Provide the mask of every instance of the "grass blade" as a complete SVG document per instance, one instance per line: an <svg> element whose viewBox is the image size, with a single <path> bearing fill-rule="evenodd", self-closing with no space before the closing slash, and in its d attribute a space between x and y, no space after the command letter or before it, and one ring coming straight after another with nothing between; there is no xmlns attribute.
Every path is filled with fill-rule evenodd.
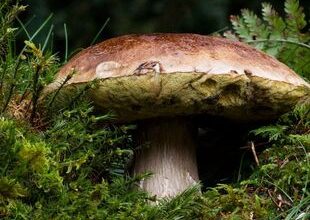
<svg viewBox="0 0 310 220"><path fill-rule="evenodd" d="M67 62L68 56L68 36L66 23L64 23L64 27L65 41L65 64Z"/></svg>
<svg viewBox="0 0 310 220"><path fill-rule="evenodd" d="M52 24L47 35L45 41L43 45L42 50L44 52L47 45L50 39L52 32L54 28L54 24L53 26Z"/></svg>
<svg viewBox="0 0 310 220"><path fill-rule="evenodd" d="M106 19L105 23L104 23L96 35L91 43L92 46L97 40L99 36L106 26L110 20L110 18L109 18L107 19Z"/></svg>

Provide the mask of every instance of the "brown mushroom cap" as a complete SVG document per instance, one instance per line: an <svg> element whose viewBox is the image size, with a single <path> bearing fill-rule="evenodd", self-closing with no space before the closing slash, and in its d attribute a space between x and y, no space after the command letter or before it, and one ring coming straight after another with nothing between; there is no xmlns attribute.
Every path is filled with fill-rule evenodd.
<svg viewBox="0 0 310 220"><path fill-rule="evenodd" d="M309 84L285 65L273 58L245 44L227 39L193 34L152 34L148 35L129 35L110 39L82 51L72 58L59 72L54 83L50 84L47 91L55 90L67 76L74 70L75 74L65 87L71 91L88 82L99 79L98 86L90 91L90 97L99 108L106 111L112 110L117 114L119 121L127 121L164 116L203 114L219 115L233 119L246 121L250 120L271 119L287 111L303 97L309 94Z"/></svg>

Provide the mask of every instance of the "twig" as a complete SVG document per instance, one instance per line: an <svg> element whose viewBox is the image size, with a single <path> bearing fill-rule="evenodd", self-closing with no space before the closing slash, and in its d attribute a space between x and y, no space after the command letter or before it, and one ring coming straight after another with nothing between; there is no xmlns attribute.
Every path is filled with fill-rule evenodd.
<svg viewBox="0 0 310 220"><path fill-rule="evenodd" d="M251 146L251 150L253 154L255 161L258 167L260 165L259 162L256 152L255 147L253 141L250 142Z"/></svg>
<svg viewBox="0 0 310 220"><path fill-rule="evenodd" d="M269 196L274 204L282 211L283 210L281 206L275 201L269 189L267 191Z"/></svg>
<svg viewBox="0 0 310 220"><path fill-rule="evenodd" d="M260 143L257 143L255 146L255 147L264 146L267 144L269 144L269 142L264 142ZM247 149L251 148L247 145L248 146L240 147L240 149Z"/></svg>
<svg viewBox="0 0 310 220"><path fill-rule="evenodd" d="M292 204L287 201L288 200L283 199L281 194L278 194L277 198L279 201L279 206L283 207L281 206L284 204L285 205L292 206Z"/></svg>

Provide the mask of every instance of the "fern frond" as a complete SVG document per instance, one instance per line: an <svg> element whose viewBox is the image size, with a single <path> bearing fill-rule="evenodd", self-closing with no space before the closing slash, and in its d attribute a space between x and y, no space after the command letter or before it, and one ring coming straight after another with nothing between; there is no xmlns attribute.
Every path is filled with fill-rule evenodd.
<svg viewBox="0 0 310 220"><path fill-rule="evenodd" d="M285 11L286 15L285 18L281 17L278 12L274 10L272 6L268 3L262 3L262 16L257 15L251 11L245 9L241 11L241 16L231 16L231 22L234 32L228 31L224 33L224 36L231 39L238 39L250 44L255 47L262 50L283 62L293 69L299 74L309 79L310 77L310 33L304 30L307 24L305 15L302 7L300 7L298 0L285 0Z"/></svg>
<svg viewBox="0 0 310 220"><path fill-rule="evenodd" d="M281 38L282 34L286 27L286 25L283 19L279 16L278 12L274 10L271 4L267 3L262 3L262 16L263 20L267 22L269 31L270 31L270 39L277 39Z"/></svg>
<svg viewBox="0 0 310 220"><path fill-rule="evenodd" d="M260 136L264 138L268 138L270 142L271 141L276 141L283 137L284 135L284 133L287 128L287 126L279 125L273 125L269 126L264 126L250 132L258 136Z"/></svg>
<svg viewBox="0 0 310 220"><path fill-rule="evenodd" d="M238 35L241 39L248 40L252 40L252 35L251 37L250 31L247 26L243 18L238 16L231 16L230 19L231 22L234 30Z"/></svg>
<svg viewBox="0 0 310 220"><path fill-rule="evenodd" d="M310 146L310 134L301 135L295 134L290 134L288 138L293 142L291 143L297 144L301 144L305 146Z"/></svg>
<svg viewBox="0 0 310 220"><path fill-rule="evenodd" d="M288 26L288 30L289 30L293 33L297 33L304 28L307 24L307 23L305 19L305 15L301 6L300 8L299 1L297 0L286 0L284 9L287 15L286 18L286 22Z"/></svg>
<svg viewBox="0 0 310 220"><path fill-rule="evenodd" d="M198 216L195 216L195 213L200 213L201 209L203 208L202 203L198 201L199 195L200 197L200 192L201 186L198 184L195 185L187 189L175 197L174 198L170 198L164 199L160 202L159 207L158 207L161 213L161 216L165 219L199 219ZM157 218L159 217L158 215Z"/></svg>
<svg viewBox="0 0 310 220"><path fill-rule="evenodd" d="M268 37L269 33L266 26L260 18L253 12L247 9L242 9L244 10L241 10L242 17L244 18L244 21L253 39L264 39Z"/></svg>

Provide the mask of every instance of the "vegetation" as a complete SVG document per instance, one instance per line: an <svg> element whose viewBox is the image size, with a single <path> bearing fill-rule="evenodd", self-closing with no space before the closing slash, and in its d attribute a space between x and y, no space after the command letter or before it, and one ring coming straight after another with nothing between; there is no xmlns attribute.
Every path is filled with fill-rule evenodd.
<svg viewBox="0 0 310 220"><path fill-rule="evenodd" d="M310 45L309 47L310 37L309 30L306 30L307 26L306 18L302 7L299 6L299 0L286 0L284 5L285 17L281 17L277 11L268 3L262 3L262 16L261 18L248 9L241 10L241 16L231 16L231 20L233 31L228 31L224 33L224 36L228 38L235 39L248 43L257 48L264 51L269 54L276 57L281 61L289 66L302 76L309 79L310 77L310 60L306 58L310 57Z"/></svg>
<svg viewBox="0 0 310 220"><path fill-rule="evenodd" d="M0 3L0 112L0 219L155 219L299 219L306 219L310 217L310 194L309 190L310 150L310 101L306 100L289 113L283 116L274 124L256 129L250 133L248 139L260 153L257 166L248 178L236 183L217 185L200 195L198 186L193 187L171 200L157 200L138 189L137 184L142 178L147 178L149 174L131 177L126 172L133 154L133 145L130 131L135 127L131 125L119 126L111 124L111 115L99 115L94 113L91 103L84 99L82 90L69 105L59 110L51 109L53 97L43 107L38 99L45 85L51 82L60 64L56 56L48 50L51 33L47 34L44 45L36 45L34 40L47 22L31 35L20 21L20 28L15 28L18 14L25 10L24 6L10 0L5 0ZM286 18L282 18L269 4L263 3L263 17L261 18L248 10L243 10L240 16L232 17L233 32L225 32L225 36L250 43L277 57L307 79L309 80L310 64L309 34L305 29L307 23L301 8L296 0L286 0L285 5ZM21 31L27 32L28 38L21 50L16 46L15 38Z"/></svg>

